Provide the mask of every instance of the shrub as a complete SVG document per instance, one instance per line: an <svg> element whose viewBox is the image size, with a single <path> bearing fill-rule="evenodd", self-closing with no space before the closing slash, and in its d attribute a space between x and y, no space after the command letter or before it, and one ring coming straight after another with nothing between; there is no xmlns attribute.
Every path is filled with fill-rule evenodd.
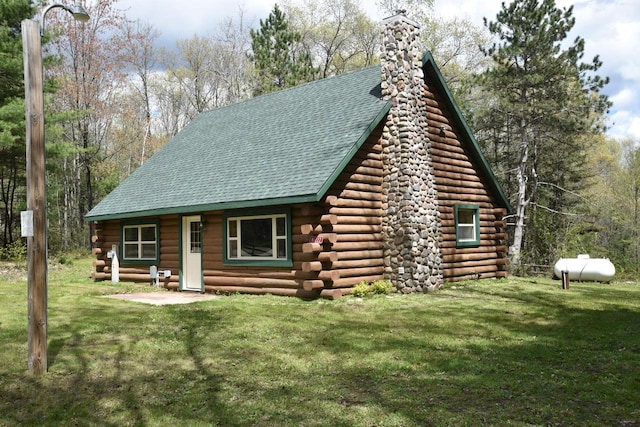
<svg viewBox="0 0 640 427"><path fill-rule="evenodd" d="M9 245L4 249L0 247L0 259L21 263L26 261L27 257L27 249L26 242L22 240L17 240Z"/></svg>
<svg viewBox="0 0 640 427"><path fill-rule="evenodd" d="M378 280L373 282L371 286L372 290L372 293L375 294L387 295L393 292L394 288L392 284L389 280Z"/></svg>
<svg viewBox="0 0 640 427"><path fill-rule="evenodd" d="M355 286L354 285L353 291L353 295L357 297L364 297L371 292L370 288L371 288L369 284L365 281L362 281Z"/></svg>
<svg viewBox="0 0 640 427"><path fill-rule="evenodd" d="M368 295L387 295L393 292L394 288L391 282L387 280L377 280L370 284L366 281L362 281L353 288L353 295L357 297L364 297Z"/></svg>

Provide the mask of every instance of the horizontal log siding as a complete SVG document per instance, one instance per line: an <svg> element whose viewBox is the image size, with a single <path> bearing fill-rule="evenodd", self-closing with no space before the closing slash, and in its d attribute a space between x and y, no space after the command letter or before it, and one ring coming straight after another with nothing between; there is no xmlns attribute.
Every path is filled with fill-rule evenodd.
<svg viewBox="0 0 640 427"><path fill-rule="evenodd" d="M171 278L160 278L161 285L170 288L177 288L179 284L179 265L180 257L179 253L180 243L178 232L178 216L173 216L161 217L159 221L160 231L160 261L157 267L161 270L171 270ZM97 259L94 263L95 270L92 276L94 280L111 280L112 270L111 266L112 260L106 257L113 244L120 248L121 240L121 224L119 220L97 222L95 226L95 235L93 239L95 247L93 251L96 255ZM122 257L120 253L119 274L120 281L151 283L149 272L150 265L138 265L120 260Z"/></svg>
<svg viewBox="0 0 640 427"><path fill-rule="evenodd" d="M425 94L427 98L427 115L432 161L438 194L439 209L441 214L442 232L443 273L446 282L477 278L506 277L507 261L506 235L502 218L506 213L504 209L496 208L495 201L485 182L485 178L478 174L474 161L461 143L453 124L452 115L440 98L426 83ZM474 204L480 207L480 245L475 247L458 248L456 244L455 209L456 204Z"/></svg>
<svg viewBox="0 0 640 427"><path fill-rule="evenodd" d="M382 133L382 123L369 137L329 190L325 202L329 206L328 213L337 217L336 223L331 225L330 230L337 236L337 241L331 245L331 250L337 254L337 260L330 265L331 270L338 273L335 280L324 280L325 288L349 289L363 281L371 282L383 278L383 272L382 203L382 186L383 178L381 137Z"/></svg>

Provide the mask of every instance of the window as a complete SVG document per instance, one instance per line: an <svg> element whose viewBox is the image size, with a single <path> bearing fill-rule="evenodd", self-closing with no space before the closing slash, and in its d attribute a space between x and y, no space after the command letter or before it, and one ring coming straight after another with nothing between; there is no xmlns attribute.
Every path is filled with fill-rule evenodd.
<svg viewBox="0 0 640 427"><path fill-rule="evenodd" d="M480 244L479 210L478 205L456 205L455 210L456 238L456 242L458 246L476 246Z"/></svg>
<svg viewBox="0 0 640 427"><path fill-rule="evenodd" d="M276 213L272 214L237 216L225 216L225 234L226 238L225 261L232 264L286 266L291 265L290 222L288 213Z"/></svg>
<svg viewBox="0 0 640 427"><path fill-rule="evenodd" d="M139 224L124 225L122 229L123 255L123 260L128 261L145 261L156 262L158 259L158 228L157 224L149 223Z"/></svg>
<svg viewBox="0 0 640 427"><path fill-rule="evenodd" d="M202 253L202 237L201 222L197 221L191 221L190 224L190 253Z"/></svg>

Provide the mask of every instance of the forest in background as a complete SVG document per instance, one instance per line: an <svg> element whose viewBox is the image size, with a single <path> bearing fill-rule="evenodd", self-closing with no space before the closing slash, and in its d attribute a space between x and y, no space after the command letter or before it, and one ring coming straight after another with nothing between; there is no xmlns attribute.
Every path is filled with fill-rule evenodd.
<svg viewBox="0 0 640 427"><path fill-rule="evenodd" d="M377 64L380 47L380 23L369 18L357 0L281 1L259 24L247 23L242 7L235 16L227 17L211 35L178 40L172 48L157 46L161 30L149 24L128 19L116 0L102 0L86 5L92 20L80 25L64 13L48 14L44 48L49 249L53 255L90 247L90 229L83 217L93 206L148 159L198 113L291 86ZM422 27L424 49L431 51L515 210L508 217L514 273L527 274L553 264L558 258L583 253L611 259L620 274L632 276L640 271L639 235L640 165L639 141L608 138L603 127L610 102L600 91L608 81L597 74L601 64L598 57L583 61L585 41L579 37L572 42L566 37L576 22L571 9L558 8L553 0L514 0L481 27L461 19L446 20L433 14L432 1L406 0L381 0L377 6L388 15L401 8ZM26 244L20 236L20 213L26 206L25 121L22 48L20 21L36 16L39 7L26 0L3 0L0 7L0 258L23 258Z"/></svg>

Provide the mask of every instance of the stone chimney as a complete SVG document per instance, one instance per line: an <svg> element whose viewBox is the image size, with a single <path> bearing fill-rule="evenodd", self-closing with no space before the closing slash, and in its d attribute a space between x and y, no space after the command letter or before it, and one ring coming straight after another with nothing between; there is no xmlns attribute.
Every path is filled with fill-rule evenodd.
<svg viewBox="0 0 640 427"><path fill-rule="evenodd" d="M382 136L384 177L383 186L383 222L385 277L391 281L399 291L404 293L423 292L440 288L443 282L441 243L441 226L435 182L430 155L424 88L424 75L422 67L422 52L419 46L419 25L406 17L404 11L400 11L395 15L383 20L381 61L382 91L383 98L390 100L392 104Z"/></svg>

